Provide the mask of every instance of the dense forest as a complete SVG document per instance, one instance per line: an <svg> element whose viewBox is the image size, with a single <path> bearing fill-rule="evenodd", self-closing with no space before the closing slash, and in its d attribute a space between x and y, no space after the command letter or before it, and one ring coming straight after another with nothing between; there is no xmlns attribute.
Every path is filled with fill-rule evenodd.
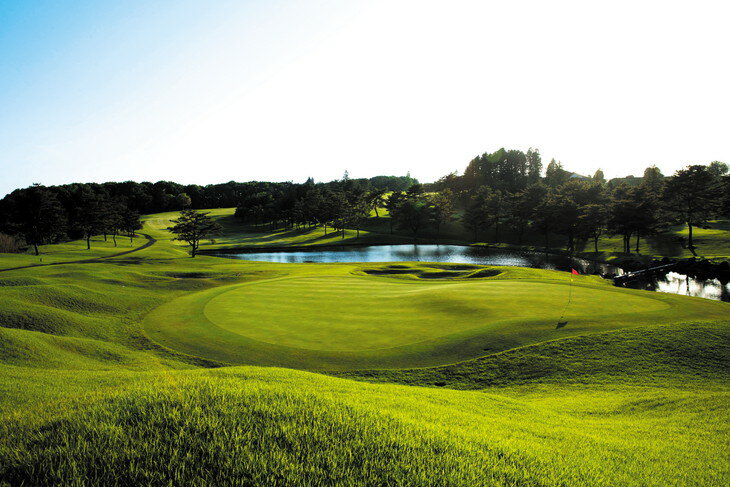
<svg viewBox="0 0 730 487"><path fill-rule="evenodd" d="M685 223L690 228L686 247L693 251L692 230L709 220L730 214L730 181L727 164L715 161L707 165L691 165L666 178L656 166L647 167L640 178L632 176L606 181L600 168L591 178L566 171L560 162L551 159L542 178L542 164L539 152L533 149L524 152L502 149L491 154L484 154L472 160L462 175L450 174L429 186L429 190L441 194L448 193L456 195L457 204L465 210L460 221L473 232L475 241L485 229L494 228L495 239L499 241L499 228L506 226L517 233L519 240L528 229L543 234L548 248L550 235L563 236L568 251L574 251L576 240L593 241L596 253L598 240L605 233L623 237L624 252L639 251L641 239L661 232L671 225Z"/></svg>
<svg viewBox="0 0 730 487"><path fill-rule="evenodd" d="M50 187L35 186L15 191L0 201L0 231L34 246L69 238L85 238L88 244L92 235L110 235L115 241L118 234L132 235L140 226L139 215L173 210L224 207L236 207L235 214L243 224L260 230L323 227L325 233L348 228L360 230L372 215L378 216L384 207L389 212L391 233L395 229L417 236L426 230L438 236L442 225L457 221L468 231L474 241L487 238L487 230L498 243L502 229L509 229L520 243L528 232L542 234L546 247L564 246L570 252L576 250L578 242L590 242L597 253L601 235L622 236L624 253L639 252L642 240L662 232L672 225L683 223L689 227L688 239L682 244L694 253L693 229L713 219L730 216L730 180L727 164L690 165L667 177L655 166L647 167L640 178L632 176L606 181L601 169L591 176L582 176L564 169L560 162L553 160L544 168L539 151L531 149L526 152L501 149L493 153L482 154L469 162L462 175L451 173L433 183L421 184L410 177L380 176L368 179L351 179L346 172L340 180L316 184L311 178L304 183L236 182L205 186L176 184L171 182L135 183L74 184Z"/></svg>

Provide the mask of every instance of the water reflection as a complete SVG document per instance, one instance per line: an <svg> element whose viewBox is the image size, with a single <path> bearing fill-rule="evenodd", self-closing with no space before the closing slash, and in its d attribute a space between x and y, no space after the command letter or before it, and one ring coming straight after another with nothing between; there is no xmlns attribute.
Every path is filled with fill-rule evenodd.
<svg viewBox="0 0 730 487"><path fill-rule="evenodd" d="M516 266L567 271L574 268L583 274L599 274L605 276L623 275L623 270L618 267L563 255L559 255L535 252L452 245L415 245L351 246L325 249L255 252L211 253L216 256L246 260L285 263L389 262L412 261L474 264L483 265ZM721 282L717 279L696 279L673 271L635 278L623 283L624 287L701 297L715 300L730 301L730 284Z"/></svg>
<svg viewBox="0 0 730 487"><path fill-rule="evenodd" d="M655 274L650 276L633 279L625 283L624 287L685 295L730 302L730 283L723 283L718 279L696 279L684 274L671 271L665 273Z"/></svg>
<svg viewBox="0 0 730 487"><path fill-rule="evenodd" d="M461 263L485 265L516 266L569 271L572 267L582 273L599 274L622 274L621 268L573 257L535 252L495 249L454 245L386 245L309 250L229 253L213 253L217 256L247 260L287 263L381 262L417 261L428 262Z"/></svg>

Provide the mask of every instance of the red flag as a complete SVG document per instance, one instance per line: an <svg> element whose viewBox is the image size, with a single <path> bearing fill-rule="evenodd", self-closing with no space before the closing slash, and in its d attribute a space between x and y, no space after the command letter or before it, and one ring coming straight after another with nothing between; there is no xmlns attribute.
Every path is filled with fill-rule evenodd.
<svg viewBox="0 0 730 487"><path fill-rule="evenodd" d="M579 272L574 269L571 269L571 273L574 275L579 275Z"/></svg>

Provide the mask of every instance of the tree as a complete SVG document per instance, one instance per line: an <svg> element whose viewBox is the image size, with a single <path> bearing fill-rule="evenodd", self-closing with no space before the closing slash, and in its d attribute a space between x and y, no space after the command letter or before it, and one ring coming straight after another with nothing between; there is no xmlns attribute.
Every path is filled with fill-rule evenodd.
<svg viewBox="0 0 730 487"><path fill-rule="evenodd" d="M177 236L173 240L185 241L191 246L191 257L195 258L201 240L218 232L222 229L219 224L211 219L208 212L201 212L191 209L183 209L180 213L180 218L171 220L175 225L166 229Z"/></svg>
<svg viewBox="0 0 730 487"><path fill-rule="evenodd" d="M688 225L688 249L696 256L693 238L693 228L706 222L719 207L722 194L721 181L707 166L697 165L692 165L684 169L679 170L667 181L663 196L665 208L680 221Z"/></svg>
<svg viewBox="0 0 730 487"><path fill-rule="evenodd" d="M486 185L481 187L473 196L470 205L467 209L462 220L465 227L473 231L475 240L480 229L487 229L495 225L495 240L499 240L499 226L505 216L505 207L504 194L498 190L493 190Z"/></svg>
<svg viewBox="0 0 730 487"><path fill-rule="evenodd" d="M495 234L494 238L495 242L500 242L500 228L506 216L506 203L503 191L497 190L495 191L491 191L484 200L484 207L486 214L486 223L487 227L494 226L495 230Z"/></svg>
<svg viewBox="0 0 730 487"><path fill-rule="evenodd" d="M478 231L484 226L485 220L484 210L477 204L472 204L471 206L467 207L461 219L463 226L473 232L473 240L476 241L478 237Z"/></svg>
<svg viewBox="0 0 730 487"><path fill-rule="evenodd" d="M602 184L605 183L605 177L603 171L599 168L595 173L593 177L593 180Z"/></svg>
<svg viewBox="0 0 730 487"><path fill-rule="evenodd" d="M545 182L548 186L553 187L557 187L568 181L569 177L569 173L563 169L562 164L554 159L548 164L546 171Z"/></svg>
<svg viewBox="0 0 730 487"><path fill-rule="evenodd" d="M26 190L20 191L13 200L12 223L15 228L23 237L27 244L34 246L35 255L39 255L38 246L62 236L65 228L66 220L63 208L55 194L40 185L34 185Z"/></svg>
<svg viewBox="0 0 730 487"><path fill-rule="evenodd" d="M315 187L310 190L299 200L301 212L302 221L310 225L315 225L323 223L322 214L322 210L325 204L323 192L319 188ZM325 226L325 234L326 232L326 220L324 220Z"/></svg>
<svg viewBox="0 0 730 487"><path fill-rule="evenodd" d="M640 240L642 236L646 237L656 233L660 224L659 207L659 199L658 194L651 190L646 190L641 187L631 189L630 194L632 197L633 209L632 207L633 216L630 223L636 236L635 252L640 253Z"/></svg>
<svg viewBox="0 0 730 487"><path fill-rule="evenodd" d="M439 236L441 225L452 220L454 211L453 204L453 192L449 189L444 189L444 190L434 195L430 199L430 203L431 213L430 218L436 228L437 236Z"/></svg>
<svg viewBox="0 0 730 487"><path fill-rule="evenodd" d="M651 193L656 197L660 196L664 188L665 178L657 166L651 166L645 169L640 187L645 191Z"/></svg>
<svg viewBox="0 0 730 487"><path fill-rule="evenodd" d="M430 209L428 203L425 198L417 195L411 197L407 197L391 212L391 216L400 228L411 230L416 237L419 230L428 222Z"/></svg>
<svg viewBox="0 0 730 487"><path fill-rule="evenodd" d="M531 224L538 232L542 233L545 239L545 246L546 252L550 247L550 241L549 237L551 232L555 230L560 215L556 215L554 202L555 196L554 190L550 190L535 209Z"/></svg>
<svg viewBox="0 0 730 487"><path fill-rule="evenodd" d="M414 183L416 184L411 185L406 192L406 197L409 198L414 198L418 196L419 195L423 194L424 190L423 189L423 185L419 183Z"/></svg>
<svg viewBox="0 0 730 487"><path fill-rule="evenodd" d="M390 233L393 234L393 225L394 221L393 214L406 197L404 193L400 191L394 191L388 198L385 204L385 206L389 213L390 217Z"/></svg>
<svg viewBox="0 0 730 487"><path fill-rule="evenodd" d="M82 188L78 193L79 199L79 204L76 209L73 221L73 225L81 234L86 241L88 251L91 248L90 243L91 237L100 233L106 230L106 215L105 210L106 202L90 190L86 188Z"/></svg>
<svg viewBox="0 0 730 487"><path fill-rule="evenodd" d="M337 193L328 190L324 191L319 205L316 210L318 220L324 227L324 234L327 235L327 227L329 222L333 222L334 226L336 221L339 217L339 213L341 210L341 202Z"/></svg>
<svg viewBox="0 0 730 487"><path fill-rule="evenodd" d="M548 190L546 186L540 182L538 182L528 186L523 190L511 196L511 203L507 209L507 219L510 225L518 234L518 243L522 245L522 240L525 232L537 209L545 198Z"/></svg>
<svg viewBox="0 0 730 487"><path fill-rule="evenodd" d="M555 232L567 237L567 250L572 253L575 249L575 238L578 232L578 220L580 213L580 207L569 195L562 193L557 193L548 197L545 207L545 209L552 220L552 227Z"/></svg>
<svg viewBox="0 0 730 487"><path fill-rule="evenodd" d="M377 218L379 216L378 209L383 206L384 200L384 196L386 191L382 189L376 189L367 193L365 200L370 209L374 210Z"/></svg>
<svg viewBox="0 0 730 487"><path fill-rule="evenodd" d="M547 194L539 205L535 210L532 223L533 227L545 236L545 247L547 250L550 246L549 236L551 232L567 236L567 248L571 253L575 247L575 238L578 233L578 220L580 209L579 205L568 192L551 189Z"/></svg>
<svg viewBox="0 0 730 487"><path fill-rule="evenodd" d="M370 215L371 204L367 199L365 194L352 194L347 208L348 212L346 220L349 224L357 230L356 238L359 239L360 231L363 224L368 218ZM344 228L343 230L343 237L344 235Z"/></svg>
<svg viewBox="0 0 730 487"><path fill-rule="evenodd" d="M500 161L498 168L498 180L496 185L497 189L509 192L515 192L524 188L528 182L528 161L525 153L519 150L509 150L504 153L504 157Z"/></svg>
<svg viewBox="0 0 730 487"><path fill-rule="evenodd" d="M708 171L714 176L718 178L727 174L728 172L728 164L718 161L712 161L708 167Z"/></svg>
<svg viewBox="0 0 730 487"><path fill-rule="evenodd" d="M175 206L179 209L187 208L191 206L192 202L191 198L185 193L179 193L175 198Z"/></svg>
<svg viewBox="0 0 730 487"><path fill-rule="evenodd" d="M105 217L106 222L105 226L111 234L114 245L116 248L117 244L116 235L122 230L123 222L123 217L126 207L119 203L113 202L107 205Z"/></svg>
<svg viewBox="0 0 730 487"><path fill-rule="evenodd" d="M130 238L130 245L133 241L135 231L142 228L142 224L140 220L140 215L134 210L127 208L121 213L120 222L120 230L128 234Z"/></svg>
<svg viewBox="0 0 730 487"><path fill-rule="evenodd" d="M633 221L635 216L634 207L634 198L629 187L625 184L621 184L614 189L608 208L607 225L610 232L615 235L621 235L623 238L623 252L630 253L630 238L633 233L635 227Z"/></svg>
<svg viewBox="0 0 730 487"><path fill-rule="evenodd" d="M526 154L527 166L527 176L528 184L532 184L536 183L540 180L542 169L541 155L537 149L529 148Z"/></svg>
<svg viewBox="0 0 730 487"><path fill-rule="evenodd" d="M722 195L720 203L720 214L730 218L730 176L726 175L721 178L720 187L720 191Z"/></svg>
<svg viewBox="0 0 730 487"><path fill-rule="evenodd" d="M581 213L579 217L579 232L584 236L593 240L594 246L594 251L598 254L598 242L603 233L606 222L606 210L603 205L595 204L589 204L581 208Z"/></svg>

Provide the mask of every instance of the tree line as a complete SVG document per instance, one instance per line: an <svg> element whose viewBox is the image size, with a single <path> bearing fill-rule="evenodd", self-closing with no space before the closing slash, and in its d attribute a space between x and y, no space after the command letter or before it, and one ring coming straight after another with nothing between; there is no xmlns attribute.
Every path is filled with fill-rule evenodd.
<svg viewBox="0 0 730 487"><path fill-rule="evenodd" d="M263 229L324 227L324 233L352 228L358 235L373 211L377 217L383 207L389 212L391 231L396 228L418 236L427 230L439 236L444 225L458 221L476 242L491 230L495 241L499 241L508 229L520 245L528 234L542 234L546 247L550 247L555 236L561 236L568 251L575 251L579 242L592 242L597 253L599 239L606 234L622 236L624 252L639 251L642 240L662 232L672 224L685 223L689 230L685 246L694 252L693 230L711 219L730 214L730 182L727 165L719 162L689 166L666 178L655 165L645 169L643 177L606 181L600 169L591 177L580 176L565 169L559 161L551 160L544 171L539 151L531 149L526 152L501 149L493 153L482 154L469 162L463 174L451 173L430 184L421 184L409 176L380 176L368 179L351 179L347 173L339 180L316 184L311 178L304 183L234 182L206 186L186 185L163 181L155 183L135 183L73 184L48 187L37 185L15 191L0 200L0 233L21 236L38 253L38 245L74 238L84 238L89 249L92 235L110 236L116 245L116 236L122 234L132 236L140 227L139 214L177 210L236 206L235 214L243 223Z"/></svg>
<svg viewBox="0 0 730 487"><path fill-rule="evenodd" d="M427 187L433 193L457 199L457 206L463 210L459 219L475 240L491 228L494 232L494 240L500 241L500 229L507 228L516 234L519 244L528 230L543 235L546 247L550 247L550 235L563 236L567 251L575 251L577 241L590 241L598 253L598 242L604 233L623 237L623 252L640 251L641 240L662 232L672 225L683 223L688 226L688 237L685 246L694 253L693 230L712 219L730 214L730 181L727 164L715 161L707 165L691 165L666 178L656 166L647 167L642 178L628 178L639 182L629 185L624 180L606 181L600 168L592 178L565 171L560 162L553 160L547 166L544 177L540 175L542 168L539 151L531 149L526 152L501 149L495 153L479 156L470 162L462 176L452 173ZM453 219L453 213L447 212L440 218L441 222Z"/></svg>
<svg viewBox="0 0 730 487"><path fill-rule="evenodd" d="M576 251L578 243L591 242L596 253L601 236L612 235L622 237L624 253L640 252L642 241L666 230L669 226L684 222L688 227L688 236L683 245L695 253L693 230L714 218L730 214L730 181L726 164L717 162L706 165L691 165L666 178L656 166L648 167L641 178L606 181L600 168L592 177L581 176L564 169L559 161L551 160L544 173L539 150L531 149L525 152L501 149L493 153L482 155L470 161L462 176L452 173L431 184L413 184L408 189L390 192L370 189L345 176L341 180L322 184L308 183L251 194L241 200L235 213L243 222L271 229L324 227L324 231L351 228L359 231L373 211L385 206L390 215L391 233L394 227L418 237L428 230L438 237L444 224L459 222L475 241L486 238L490 230L496 243L501 241L503 232L508 230L520 245L528 234L542 235L546 249L556 244L550 240L560 236L568 252Z"/></svg>
<svg viewBox="0 0 730 487"><path fill-rule="evenodd" d="M180 184L162 180L157 183L128 181L84 184L77 183L46 187L39 185L15 190L0 200L0 242L4 250L16 250L24 244L32 247L37 255L39 245L81 238L86 240L87 248L91 248L91 236L104 235L105 240L110 236L116 246L116 237L121 234L133 237L135 231L141 228L140 215L191 208L236 207L243 201L259 198L268 212L267 201L280 199L302 185L289 182L230 182L205 186ZM378 176L367 179L353 179L350 184L371 191L392 191L409 187L418 181L407 176ZM311 179L305 184L314 185Z"/></svg>
<svg viewBox="0 0 730 487"><path fill-rule="evenodd" d="M91 249L91 237L104 234L105 241L109 236L117 246L117 236L124 235L133 240L136 231L142 228L139 212L129 205L129 201L123 198L114 198L102 189L101 185L72 184L60 187L49 188L39 185L15 191L0 201L0 231L5 234L19 237L39 255L39 246L75 238L82 238L86 240L87 249Z"/></svg>
<svg viewBox="0 0 730 487"><path fill-rule="evenodd" d="M271 229L280 228L296 228L301 229L322 226L326 235L329 229L339 231L348 228L356 229L358 238L361 227L370 215L371 210L377 211L382 206L384 198L388 191L384 188L373 187L362 180L350 179L346 172L342 179L325 183L315 183L311 178L303 184L292 184L285 187L280 187L275 191L262 191L244 196L236 207L235 216L247 224L266 227ZM416 181L412 179L408 182L411 187Z"/></svg>

